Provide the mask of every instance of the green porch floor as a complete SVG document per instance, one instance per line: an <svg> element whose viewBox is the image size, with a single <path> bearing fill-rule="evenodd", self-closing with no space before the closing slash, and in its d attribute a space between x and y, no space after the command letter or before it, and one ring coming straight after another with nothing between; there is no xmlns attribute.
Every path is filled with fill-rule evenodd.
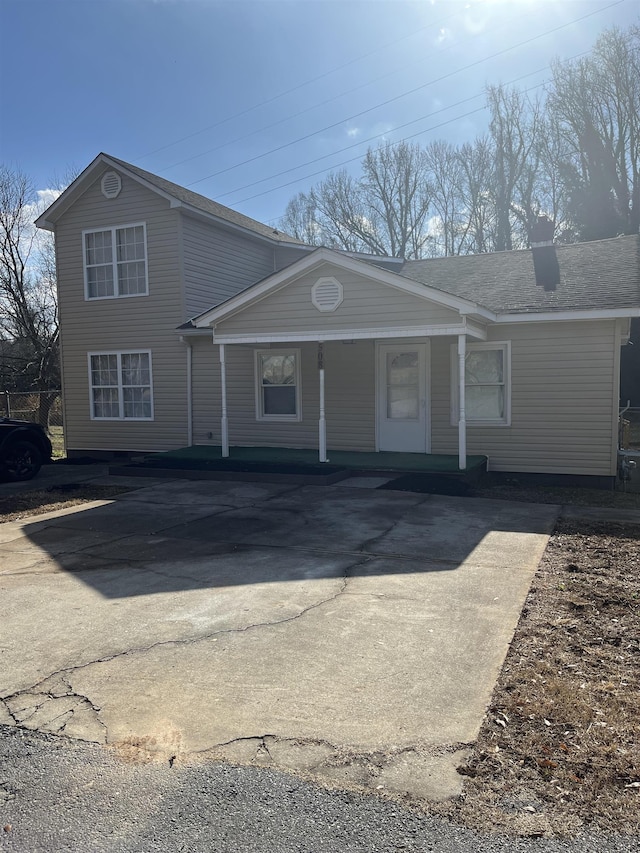
<svg viewBox="0 0 640 853"><path fill-rule="evenodd" d="M268 447L231 447L229 459L223 459L220 446L191 446L146 457L144 464L149 467L218 469L240 463L247 463L251 465L280 466L287 469L291 466L303 466L307 468L324 468L328 466L352 470L454 474L465 474L485 468L487 457L478 455L467 456L467 467L464 473L459 470L457 455L390 452L372 452L328 451L328 463L319 463L317 450Z"/></svg>

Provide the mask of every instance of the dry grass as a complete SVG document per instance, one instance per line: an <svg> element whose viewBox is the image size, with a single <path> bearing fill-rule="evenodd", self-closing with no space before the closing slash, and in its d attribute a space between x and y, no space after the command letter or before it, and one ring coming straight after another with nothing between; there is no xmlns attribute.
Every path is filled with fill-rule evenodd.
<svg viewBox="0 0 640 853"><path fill-rule="evenodd" d="M64 431L62 426L51 426L49 429L49 435L52 445L52 459L61 459L65 457L64 442Z"/></svg>
<svg viewBox="0 0 640 853"><path fill-rule="evenodd" d="M468 777L463 797L451 809L452 816L478 829L497 829L531 835L561 835L591 826L608 831L637 834L640 830L640 705L637 692L640 678L640 526L560 523L551 541L532 586L475 749L462 772Z"/></svg>
<svg viewBox="0 0 640 853"><path fill-rule="evenodd" d="M22 520L31 516L38 515L96 500L108 500L131 489L121 486L85 485L79 484L74 487L51 487L45 490L27 491L4 497L0 497L0 523L18 520Z"/></svg>

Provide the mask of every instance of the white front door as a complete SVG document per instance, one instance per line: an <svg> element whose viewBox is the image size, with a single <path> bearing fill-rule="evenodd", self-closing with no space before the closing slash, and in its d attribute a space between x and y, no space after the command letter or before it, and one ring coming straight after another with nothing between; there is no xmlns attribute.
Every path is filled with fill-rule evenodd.
<svg viewBox="0 0 640 853"><path fill-rule="evenodd" d="M429 452L427 407L427 345L423 343L378 344L378 391L377 395L378 447L379 451L412 452Z"/></svg>

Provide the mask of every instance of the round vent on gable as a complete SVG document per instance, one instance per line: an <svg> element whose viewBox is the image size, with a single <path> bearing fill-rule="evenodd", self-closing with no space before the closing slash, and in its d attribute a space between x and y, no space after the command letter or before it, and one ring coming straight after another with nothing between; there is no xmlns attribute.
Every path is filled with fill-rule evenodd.
<svg viewBox="0 0 640 853"><path fill-rule="evenodd" d="M317 280L312 289L312 303L320 312L331 312L336 310L343 300L343 287L341 283L333 277L322 277Z"/></svg>
<svg viewBox="0 0 640 853"><path fill-rule="evenodd" d="M101 189L102 193L106 198L111 199L116 198L119 194L121 190L122 184L120 175L114 171L109 171L103 175L101 183Z"/></svg>

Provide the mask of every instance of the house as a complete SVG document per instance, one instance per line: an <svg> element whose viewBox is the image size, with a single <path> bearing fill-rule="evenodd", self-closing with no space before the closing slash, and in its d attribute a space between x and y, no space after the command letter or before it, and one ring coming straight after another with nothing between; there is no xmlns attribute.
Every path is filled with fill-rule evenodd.
<svg viewBox="0 0 640 853"><path fill-rule="evenodd" d="M36 222L56 235L66 443L69 457L168 450L194 444L222 446L223 456L242 446L315 448L322 462L335 450L456 454L464 470L468 453L487 455L491 471L586 476L611 484L616 472L620 350L628 339L631 318L640 316L640 244L637 235L555 248L547 238L532 250L416 261L362 255L309 246L197 194L111 156L100 154Z"/></svg>

